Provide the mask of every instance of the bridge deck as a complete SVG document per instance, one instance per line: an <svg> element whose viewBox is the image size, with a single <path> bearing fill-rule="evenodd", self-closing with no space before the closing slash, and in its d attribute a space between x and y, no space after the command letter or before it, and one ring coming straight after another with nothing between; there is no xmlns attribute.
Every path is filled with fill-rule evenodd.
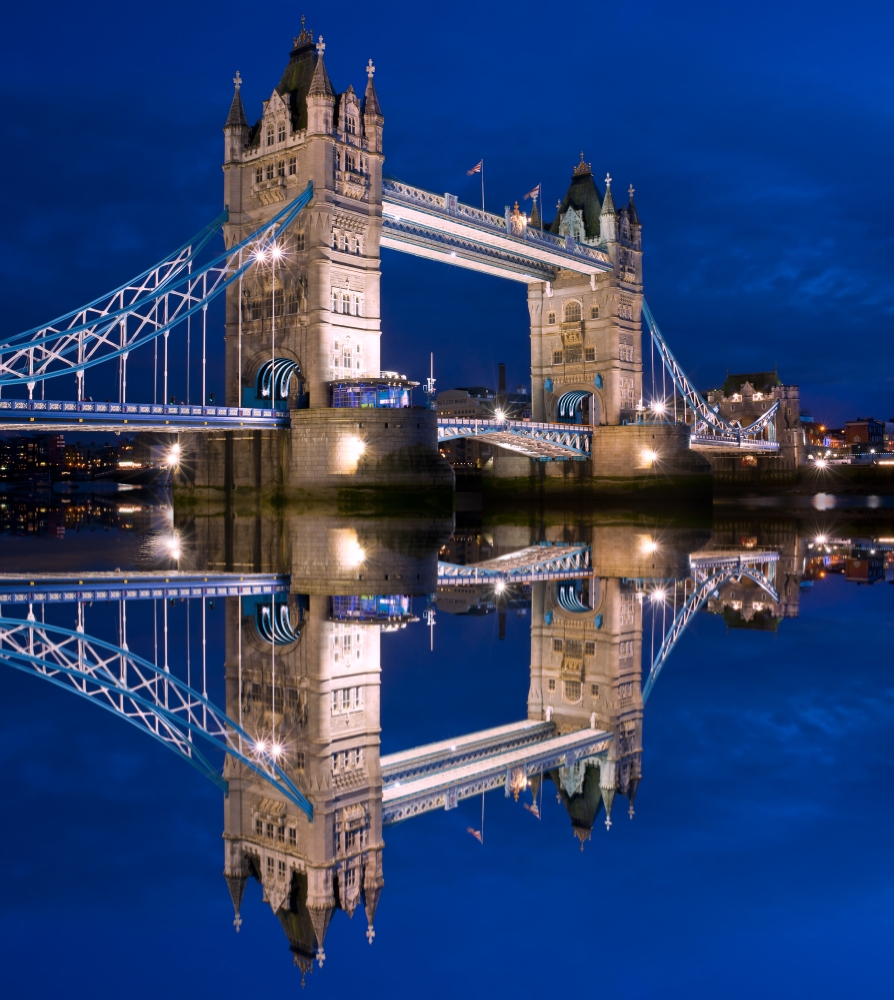
<svg viewBox="0 0 894 1000"><path fill-rule="evenodd" d="M452 809L462 799L501 787L508 787L511 773L522 769L526 776L559 766L568 766L576 760L593 757L606 751L612 738L608 732L589 729L541 741L532 746L494 755L463 765L435 772L413 780L386 785L383 791L383 824L394 823L439 808Z"/></svg>
<svg viewBox="0 0 894 1000"><path fill-rule="evenodd" d="M721 435L702 435L690 434L690 447L694 450L716 454L737 454L748 453L772 455L777 455L780 450L779 442L752 438Z"/></svg>
<svg viewBox="0 0 894 1000"><path fill-rule="evenodd" d="M589 457L593 429L590 425L490 419L484 420L438 417L438 442L443 443L468 437L474 437L541 461L556 460L584 460Z"/></svg>
<svg viewBox="0 0 894 1000"><path fill-rule="evenodd" d="M83 430L87 427L100 431L122 430L124 426L134 430L166 432L188 431L203 432L237 429L241 427L256 429L273 429L291 426L288 411L255 408L108 402L49 400L0 400L0 426L12 425L33 430Z"/></svg>
<svg viewBox="0 0 894 1000"><path fill-rule="evenodd" d="M584 545L542 544L531 546L484 562L462 565L438 561L438 587L500 582L508 583L513 582L523 583L569 579L578 579L591 575L589 547Z"/></svg>
<svg viewBox="0 0 894 1000"><path fill-rule="evenodd" d="M452 739L413 748L381 758L383 782L389 784L458 765L511 749L542 741L555 732L555 723L524 720L523 721L468 734Z"/></svg>

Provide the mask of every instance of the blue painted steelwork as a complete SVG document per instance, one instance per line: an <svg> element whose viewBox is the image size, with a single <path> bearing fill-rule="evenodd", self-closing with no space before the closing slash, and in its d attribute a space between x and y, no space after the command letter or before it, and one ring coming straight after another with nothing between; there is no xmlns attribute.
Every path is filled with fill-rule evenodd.
<svg viewBox="0 0 894 1000"><path fill-rule="evenodd" d="M31 393L37 382L63 375L77 374L81 386L84 371L93 366L122 357L125 363L129 352L168 333L181 322L204 309L257 262L265 260L274 240L283 235L312 198L313 186L310 182L304 193L243 240L201 267L192 268L197 253L213 234L209 225L203 233L195 252L189 249L177 252L139 280L74 311L48 325L27 331L0 343L0 386L27 385ZM223 215L211 224L216 226L226 219Z"/></svg>
<svg viewBox="0 0 894 1000"><path fill-rule="evenodd" d="M593 609L582 603L579 596L580 592L580 588L579 584L571 583L559 583L557 587L557 599L560 606L566 611L573 613L589 612Z"/></svg>
<svg viewBox="0 0 894 1000"><path fill-rule="evenodd" d="M578 410L583 400L593 394L589 392L577 390L573 390L565 393L560 397L557 403L557 417L560 422L568 422L573 423L576 418Z"/></svg>
<svg viewBox="0 0 894 1000"><path fill-rule="evenodd" d="M288 604L274 602L273 620L271 628L271 603L259 603L256 607L256 625L260 637L272 645L288 645L298 641L301 635L301 628L296 629L291 625Z"/></svg>
<svg viewBox="0 0 894 1000"><path fill-rule="evenodd" d="M696 555L690 556L690 568L695 585L691 593L683 602L653 659L647 680L643 688L643 704L645 704L670 654L694 615L698 612L707 599L730 579L740 580L743 576L749 577L765 591L774 603L778 603L778 594L772 582L775 577L775 566L779 558L778 552L749 551L741 553L707 553L701 556ZM760 567L768 568L765 573Z"/></svg>
<svg viewBox="0 0 894 1000"><path fill-rule="evenodd" d="M438 587L461 585L526 583L570 579L575 580L592 575L590 547L585 545L570 545L563 543L542 543L480 563L464 565L454 564L443 561L438 562Z"/></svg>
<svg viewBox="0 0 894 1000"><path fill-rule="evenodd" d="M125 427L142 430L169 431L185 430L202 432L247 427L254 429L288 428L290 424L289 412L260 407L170 406L147 403L101 403L78 401L29 400L0 400L0 425L26 426L29 430L85 428L119 430Z"/></svg>
<svg viewBox="0 0 894 1000"><path fill-rule="evenodd" d="M592 427L588 425L577 425L504 420L478 420L454 418L438 418L438 442L444 442L466 437L484 438L503 447L542 461L555 460L585 460L589 458L592 439Z"/></svg>
<svg viewBox="0 0 894 1000"><path fill-rule="evenodd" d="M288 595L290 586L290 577L271 574L238 575L234 574L187 574L176 571L147 573L110 574L5 576L0 577L0 604L56 604L97 601L134 601L166 599L227 597L251 595Z"/></svg>
<svg viewBox="0 0 894 1000"><path fill-rule="evenodd" d="M392 625L401 625L419 620L413 614L411 597L407 595L369 595L365 596L345 595L331 597L330 621L357 624Z"/></svg>
<svg viewBox="0 0 894 1000"><path fill-rule="evenodd" d="M271 372L272 374L274 401L283 405L288 396L292 377L300 374L300 366L292 359L278 357L273 361L266 361L261 365L256 378L256 395L258 399L267 398L269 406L269 398L271 394Z"/></svg>
<svg viewBox="0 0 894 1000"><path fill-rule="evenodd" d="M707 446L706 437L717 438L711 444L743 451L755 450L770 453L779 453L779 444L774 441L760 441L756 436L766 427L774 426L773 422L779 406L778 400L757 420L747 427L731 424L718 415L715 408L711 407L693 385L671 351L659 329L648 305L644 299L642 307L642 313L654 344L678 391L697 418L692 433L692 444L696 447Z"/></svg>
<svg viewBox="0 0 894 1000"><path fill-rule="evenodd" d="M195 736L250 768L313 819L313 808L277 762L273 748L256 744L245 731L209 700L170 673L125 649L86 635L83 631L37 622L30 612L28 620L0 616L0 661L85 698L116 715L170 748L226 792L229 784L193 742Z"/></svg>

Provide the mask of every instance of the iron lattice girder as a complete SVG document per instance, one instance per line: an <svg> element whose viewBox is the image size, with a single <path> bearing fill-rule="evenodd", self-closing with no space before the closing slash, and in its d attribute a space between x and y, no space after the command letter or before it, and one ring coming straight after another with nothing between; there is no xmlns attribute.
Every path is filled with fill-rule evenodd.
<svg viewBox="0 0 894 1000"><path fill-rule="evenodd" d="M556 728L554 722L524 721L474 733L451 740L417 747L381 758L382 781L386 785L391 785L493 756L498 753L536 744L553 735Z"/></svg>
<svg viewBox="0 0 894 1000"><path fill-rule="evenodd" d="M734 447L738 450L749 450L741 447L744 439L760 432L774 419L779 407L778 400L752 424L746 427L736 426L727 422L710 406L692 384L674 356L660 331L647 303L643 299L642 312L654 344L677 389L697 418L693 437L701 442L702 435L698 433L700 424L713 435L718 435L727 447ZM768 447L759 450L774 452L779 450L779 442L761 442Z"/></svg>
<svg viewBox="0 0 894 1000"><path fill-rule="evenodd" d="M0 617L0 661L79 695L126 720L177 753L227 792L227 781L192 742L195 735L250 768L313 819L313 807L268 752L258 753L253 739L206 698L167 671L122 648L71 629L30 620Z"/></svg>
<svg viewBox="0 0 894 1000"><path fill-rule="evenodd" d="M0 425L23 426L30 430L81 430L88 426L95 430L119 430L125 426L147 431L170 432L180 429L201 432L208 432L245 427L257 430L287 428L291 425L288 411L265 408L166 405L147 403L100 403L79 401L27 400L0 400Z"/></svg>
<svg viewBox="0 0 894 1000"><path fill-rule="evenodd" d="M439 587L484 583L523 583L569 579L579 579L592 576L590 546L571 546L555 543L529 547L482 563L462 565L439 561L437 581Z"/></svg>
<svg viewBox="0 0 894 1000"><path fill-rule="evenodd" d="M475 437L536 459L563 459L584 460L589 458L592 441L592 428L588 426L556 423L538 423L527 421L495 420L469 420L445 418L438 418L438 442L442 443L469 437Z"/></svg>
<svg viewBox="0 0 894 1000"><path fill-rule="evenodd" d="M578 243L570 237L564 238L524 225L519 236L508 232L506 218L461 203L452 195L438 195L386 177L383 181L383 246L432 257L452 264L484 270L526 282L552 280L559 267L594 277L597 273L613 270L610 258L605 250ZM453 248L442 252L441 246ZM520 272L519 261L525 261Z"/></svg>
<svg viewBox="0 0 894 1000"><path fill-rule="evenodd" d="M779 442L743 437L732 437L725 435L716 435L691 433L690 438L690 445L692 449L720 454L727 453L735 454L750 453L778 455L780 450ZM774 406L774 411L778 405L778 401Z"/></svg>
<svg viewBox="0 0 894 1000"><path fill-rule="evenodd" d="M591 759L607 751L612 738L609 732L590 729L544 740L535 745L501 753L449 769L435 772L405 783L399 782L383 787L382 825L403 821L438 808L452 809L463 799L502 787L508 790L513 776L532 775L561 766L569 767L577 760Z"/></svg>
<svg viewBox="0 0 894 1000"><path fill-rule="evenodd" d="M31 329L0 344L0 386L27 383L32 389L36 382L66 374L82 373L89 367L121 357L126 359L130 351L170 332L172 328L202 310L262 257L274 239L284 233L313 196L313 186L310 182L304 192L275 216L215 259L192 271L197 255L228 217L224 212L199 234L195 248L188 244L133 281L43 327Z"/></svg>
<svg viewBox="0 0 894 1000"><path fill-rule="evenodd" d="M246 577L232 574L208 575L155 571L129 574L59 575L0 575L0 604L54 604L97 601L133 601L182 598L201 598L288 594L290 589L290 577L273 574L253 574Z"/></svg>
<svg viewBox="0 0 894 1000"><path fill-rule="evenodd" d="M778 602L778 593L761 567L774 567L779 558L778 552L764 551L750 551L739 553L707 553L701 556L694 555L690 557L690 566L696 586L680 609L653 659L643 691L643 704L647 700L667 659L691 620L710 596L729 580L734 578L740 580L743 575L747 576L760 586L774 602Z"/></svg>

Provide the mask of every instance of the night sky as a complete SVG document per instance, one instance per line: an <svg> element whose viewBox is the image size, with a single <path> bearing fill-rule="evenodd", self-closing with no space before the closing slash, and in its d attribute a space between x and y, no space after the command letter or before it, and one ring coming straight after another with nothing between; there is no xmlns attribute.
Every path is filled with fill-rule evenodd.
<svg viewBox="0 0 894 1000"><path fill-rule="evenodd" d="M309 27L326 38L326 65L336 90L364 90L366 61L372 56L385 123L386 172L436 192L450 191L475 204L480 182L465 171L484 158L486 207L499 212L541 181L549 217L583 151L598 181L610 170L618 205L632 181L643 228L645 293L674 351L702 389L720 384L727 371L778 369L783 381L800 384L803 404L829 424L864 415L891 418L892 344L892 136L891 5L871 2L849 11L831 3L683 3L571 4L330 4L305 9ZM132 276L190 236L221 209L223 128L239 68L248 118L255 121L282 72L303 10L292 4L173 4L160 0L149 8L112 3L16 5L7 11L0 45L6 142L4 223L0 240L0 289L4 336L48 320ZM383 251L383 365L422 379L433 349L439 388L496 381L496 364L505 360L511 385L529 382L528 320L523 285ZM220 361L209 366L209 388L222 384ZM98 375L90 385L99 396L106 384ZM218 316L209 344L222 333Z"/></svg>

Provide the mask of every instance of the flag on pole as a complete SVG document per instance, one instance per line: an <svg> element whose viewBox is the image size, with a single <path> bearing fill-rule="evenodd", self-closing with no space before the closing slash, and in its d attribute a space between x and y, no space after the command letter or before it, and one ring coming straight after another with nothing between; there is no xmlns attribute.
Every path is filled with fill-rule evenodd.
<svg viewBox="0 0 894 1000"><path fill-rule="evenodd" d="M536 187L526 194L524 195L523 200L536 199L540 197L541 186L539 183Z"/></svg>
<svg viewBox="0 0 894 1000"><path fill-rule="evenodd" d="M478 164L471 169L467 171L467 175L470 176L476 173L482 172L483 166L483 158Z"/></svg>

